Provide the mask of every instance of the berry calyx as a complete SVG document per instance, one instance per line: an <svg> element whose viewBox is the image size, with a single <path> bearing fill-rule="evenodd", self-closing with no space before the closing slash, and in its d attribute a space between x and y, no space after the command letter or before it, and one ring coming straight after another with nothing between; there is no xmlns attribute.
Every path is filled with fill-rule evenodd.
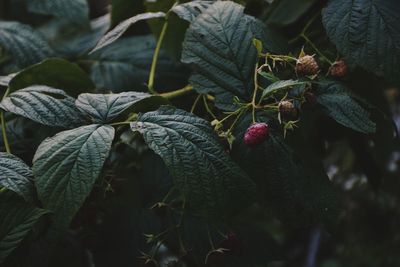
<svg viewBox="0 0 400 267"><path fill-rule="evenodd" d="M295 70L296 70L296 73L303 75L314 75L318 74L319 70L319 68L318 64L314 58L315 57L310 55L306 55L297 59Z"/></svg>
<svg viewBox="0 0 400 267"><path fill-rule="evenodd" d="M338 77L338 78L342 77L346 75L348 71L348 66L346 62L342 59L341 60L335 61L330 68L328 73L333 77Z"/></svg>
<svg viewBox="0 0 400 267"><path fill-rule="evenodd" d="M268 124L264 123L254 123L247 129L245 134L244 137L244 143L248 146L253 147L258 145L268 138L269 134L269 128Z"/></svg>
<svg viewBox="0 0 400 267"><path fill-rule="evenodd" d="M292 102L285 100L279 103L278 107L280 115L281 118L287 120L293 120L297 119L298 115L298 110L294 105Z"/></svg>

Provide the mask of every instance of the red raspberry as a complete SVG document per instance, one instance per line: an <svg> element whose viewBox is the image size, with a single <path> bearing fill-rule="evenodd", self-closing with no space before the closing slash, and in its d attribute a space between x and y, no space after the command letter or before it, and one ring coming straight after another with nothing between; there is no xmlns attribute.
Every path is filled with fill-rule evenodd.
<svg viewBox="0 0 400 267"><path fill-rule="evenodd" d="M348 66L346 62L342 59L333 63L329 70L329 74L333 77L338 77L338 78L342 77L346 75L348 71Z"/></svg>
<svg viewBox="0 0 400 267"><path fill-rule="evenodd" d="M308 55L306 55L297 59L296 66L295 68L297 73L303 75L314 75L318 73L319 71L319 67L315 59L314 60L314 56Z"/></svg>
<svg viewBox="0 0 400 267"><path fill-rule="evenodd" d="M249 127L246 131L245 135L244 136L244 143L248 146L252 147L256 146L266 140L269 135L269 128L268 124L264 123L255 123Z"/></svg>

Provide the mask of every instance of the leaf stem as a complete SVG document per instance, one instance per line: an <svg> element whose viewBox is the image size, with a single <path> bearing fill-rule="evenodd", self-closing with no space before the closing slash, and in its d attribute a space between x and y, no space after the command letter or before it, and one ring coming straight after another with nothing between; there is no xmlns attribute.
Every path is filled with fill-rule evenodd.
<svg viewBox="0 0 400 267"><path fill-rule="evenodd" d="M317 53L322 59L331 65L334 63L326 57L315 45L303 32L301 35L301 36Z"/></svg>
<svg viewBox="0 0 400 267"><path fill-rule="evenodd" d="M200 93L196 98L191 108L190 112L193 113L194 113L194 112L199 101L202 96Z"/></svg>
<svg viewBox="0 0 400 267"><path fill-rule="evenodd" d="M183 88L173 91L165 93L159 94L161 96L168 99L172 99L186 94L191 92L192 90L193 92L193 87L192 85L188 85Z"/></svg>
<svg viewBox="0 0 400 267"><path fill-rule="evenodd" d="M211 110L207 102L207 100L206 96L203 95L203 100L205 107L207 111L212 117L214 119L216 119L216 116L215 115Z"/></svg>
<svg viewBox="0 0 400 267"><path fill-rule="evenodd" d="M258 87L258 73L259 63L257 58L257 61L254 72L254 88L252 100L251 104L252 108L252 113L253 123L257 122L256 121L255 116L256 103L256 99Z"/></svg>
<svg viewBox="0 0 400 267"><path fill-rule="evenodd" d="M4 111L0 111L0 116L2 132L4 147L5 145L6 152L11 154L11 149L8 140L6 129L6 121L4 115ZM8 87L2 99L3 100L8 96L10 89L9 87Z"/></svg>

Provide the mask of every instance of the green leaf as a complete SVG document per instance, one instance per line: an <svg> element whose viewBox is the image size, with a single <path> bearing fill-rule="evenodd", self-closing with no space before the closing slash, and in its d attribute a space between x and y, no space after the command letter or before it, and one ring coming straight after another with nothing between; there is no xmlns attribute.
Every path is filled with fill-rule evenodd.
<svg viewBox="0 0 400 267"><path fill-rule="evenodd" d="M374 133L376 129L376 124L369 119L370 113L357 103L351 96L343 84L334 81L330 82L324 82L317 88L316 93L318 103L322 105L326 114L341 124L354 130L364 133Z"/></svg>
<svg viewBox="0 0 400 267"><path fill-rule="evenodd" d="M130 113L148 110L148 109L153 107L157 108L160 104L167 104L168 101L164 98L160 96L154 96L150 94L138 92L125 92L118 94L81 94L76 101L76 106L85 114L92 118L93 123L107 123L115 120L123 114L126 115Z"/></svg>
<svg viewBox="0 0 400 267"><path fill-rule="evenodd" d="M0 152L0 187L3 187L9 190L13 191L22 197L27 201L31 201L33 198L33 176L32 172L28 166L20 159L12 154Z"/></svg>
<svg viewBox="0 0 400 267"><path fill-rule="evenodd" d="M215 93L217 106L221 108L226 108L232 103L233 95L245 100L249 100L253 89L253 75L257 58L257 51L253 44L252 40L262 34L262 29L257 21L253 18L243 13L244 7L229 1L217 1L195 19L191 24L186 33L185 38L182 56L182 62L191 64L196 72L190 79L196 91L200 93ZM224 102L228 102L227 106Z"/></svg>
<svg viewBox="0 0 400 267"><path fill-rule="evenodd" d="M108 156L114 136L115 132L113 127L106 125L89 125L59 133L53 137L45 139L41 144L36 152L33 161L33 171L35 176L38 195L44 207L54 213L54 220L56 225L61 228L67 227L75 214L79 209L91 191L94 184L101 172L103 164Z"/></svg>
<svg viewBox="0 0 400 267"><path fill-rule="evenodd" d="M84 123L85 121L82 115L75 105L75 99L67 95L64 91L44 86L32 86L16 91L8 96L0 103L0 107L6 111L19 115L45 125L62 127L67 128L71 128Z"/></svg>
<svg viewBox="0 0 400 267"><path fill-rule="evenodd" d="M17 22L10 22L0 21L0 45L4 47L13 57L17 65L21 68L39 62L44 59L55 54L43 37L38 33L31 27Z"/></svg>
<svg viewBox="0 0 400 267"><path fill-rule="evenodd" d="M310 167L308 158L304 159L305 153L299 155L290 147L286 143L283 139L283 133L275 131L273 122L268 119L268 117L261 114L257 114L257 120L261 122L267 122L270 126L270 133L268 139L256 147L250 148L243 143L243 137L246 130L252 123L252 116L248 115L243 117L236 127L235 135L237 142L235 142L232 152L232 156L248 174L255 181L260 199L264 203L274 210L285 222L296 225L312 225L321 221L329 222L336 216L337 207L336 209L337 202L336 193L333 186L324 172L321 166L319 170Z"/></svg>
<svg viewBox="0 0 400 267"><path fill-rule="evenodd" d="M276 25L283 26L287 26L296 22L311 9L313 5L317 3L317 0L299 0L295 1L289 0L279 0L281 1L276 1L272 4L272 8L269 12L267 22Z"/></svg>
<svg viewBox="0 0 400 267"><path fill-rule="evenodd" d="M149 12L145 13L139 14L124 21L119 24L100 39L96 46L91 52L92 53L97 50L98 50L114 42L119 38L120 38L125 31L132 25L139 21L143 20L147 20L149 19L165 17L165 13L161 12L157 12L153 13L152 12Z"/></svg>
<svg viewBox="0 0 400 267"><path fill-rule="evenodd" d="M249 204L253 200L255 187L253 183L241 169L228 157L213 131L210 123L185 111L164 106L158 110L140 115L137 122L131 124L132 130L142 133L145 141L151 149L163 159L173 178L175 186L183 193L190 206L199 214L217 218L236 211Z"/></svg>
<svg viewBox="0 0 400 267"><path fill-rule="evenodd" d="M277 81L271 84L266 88L264 89L262 94L262 98L266 98L271 96L279 91L286 89L290 89L290 87L306 84L307 82L295 80L279 80L281 81Z"/></svg>
<svg viewBox="0 0 400 267"><path fill-rule="evenodd" d="M7 256L16 248L32 229L37 221L44 215L49 213L45 210L34 207L18 198L8 192L0 192L0 263L3 263Z"/></svg>
<svg viewBox="0 0 400 267"><path fill-rule="evenodd" d="M358 65L378 75L384 76L389 79L399 81L400 71L400 36L400 6L397 0L359 0L355 1L339 0L331 0L323 11L323 22L328 35L339 51L351 65Z"/></svg>
<svg viewBox="0 0 400 267"><path fill-rule="evenodd" d="M89 22L89 8L87 0L67 0L69 1L61 0L28 0L27 3L29 11L34 13L46 15L52 15L56 17L60 20L67 21L74 24L85 24Z"/></svg>
<svg viewBox="0 0 400 267"><path fill-rule="evenodd" d="M9 86L11 92L33 85L44 85L64 90L66 92L71 96L76 97L83 92L91 92L95 87L89 76L75 63L71 63L63 59L58 59L54 58L45 60L42 62L24 69L11 79Z"/></svg>
<svg viewBox="0 0 400 267"><path fill-rule="evenodd" d="M115 92L128 91L140 91L147 90L146 84L148 80L149 72L156 43L153 36L149 35L145 36L138 36L127 38L122 38L110 45L91 54L89 59L95 62L91 67L91 76L97 87L107 92L111 91ZM187 70L181 66L172 62L162 50L159 55L157 66L156 85L156 89L160 88L164 90L174 89L182 87L187 84L187 80L186 76Z"/></svg>
<svg viewBox="0 0 400 267"><path fill-rule="evenodd" d="M177 14L180 18L189 22L193 22L196 17L203 12L215 2L216 1L203 1L199 0L201 1L194 1L177 5L172 8L171 11Z"/></svg>

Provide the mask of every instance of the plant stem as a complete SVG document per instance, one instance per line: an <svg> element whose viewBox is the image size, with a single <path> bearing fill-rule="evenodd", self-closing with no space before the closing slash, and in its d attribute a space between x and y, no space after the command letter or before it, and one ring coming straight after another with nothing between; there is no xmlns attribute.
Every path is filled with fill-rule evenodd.
<svg viewBox="0 0 400 267"><path fill-rule="evenodd" d="M196 98L193 104L190 112L193 113L194 112L197 105L199 101L202 96L200 93Z"/></svg>
<svg viewBox="0 0 400 267"><path fill-rule="evenodd" d="M212 117L214 119L216 119L216 116L215 115L211 110L208 105L206 97L203 95L203 100L205 107L207 111Z"/></svg>
<svg viewBox="0 0 400 267"><path fill-rule="evenodd" d="M255 117L256 99L258 87L258 74L259 62L257 61L254 72L254 88L252 100L251 104L252 106L252 113L253 123L257 122L256 121Z"/></svg>
<svg viewBox="0 0 400 267"><path fill-rule="evenodd" d="M11 149L8 141L6 129L6 121L4 116L4 112L2 111L0 111L0 116L2 132L3 140L6 151L6 152L11 154ZM10 90L9 88L9 86L4 94L2 99L5 99L8 95Z"/></svg>
<svg viewBox="0 0 400 267"><path fill-rule="evenodd" d="M151 69L150 71L148 83L148 89L150 93L155 94L156 94L156 91L154 89L154 84L155 74L158 58L162 43L166 33L168 26L168 16L167 16L164 23L159 37L157 43L154 53L152 61Z"/></svg>
<svg viewBox="0 0 400 267"><path fill-rule="evenodd" d="M301 37L315 50L320 57L328 63L332 65L334 63L326 57L314 44L304 33L300 35L302 36Z"/></svg>
<svg viewBox="0 0 400 267"><path fill-rule="evenodd" d="M173 91L165 93L159 95L165 98L170 99L178 97L186 94L194 90L192 85L188 85L183 88Z"/></svg>

